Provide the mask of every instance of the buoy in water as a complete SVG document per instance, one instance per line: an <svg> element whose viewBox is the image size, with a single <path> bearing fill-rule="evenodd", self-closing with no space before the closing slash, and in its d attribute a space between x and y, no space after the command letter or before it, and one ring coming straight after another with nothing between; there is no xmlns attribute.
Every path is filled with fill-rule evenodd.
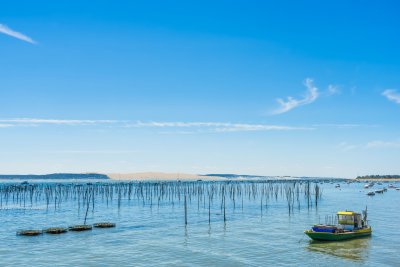
<svg viewBox="0 0 400 267"><path fill-rule="evenodd" d="M20 230L22 231L18 231L17 234L17 235L28 236L34 236L41 235L43 232L40 230Z"/></svg>
<svg viewBox="0 0 400 267"><path fill-rule="evenodd" d="M83 231L92 230L92 226L90 225L73 225L75 226L70 226L69 229L71 231Z"/></svg>
<svg viewBox="0 0 400 267"><path fill-rule="evenodd" d="M44 229L43 232L50 234L60 234L65 233L69 230L67 228L57 227L52 227L50 228Z"/></svg>
<svg viewBox="0 0 400 267"><path fill-rule="evenodd" d="M96 223L92 225L96 228L111 228L116 226L116 224L115 223L107 222L103 222L99 223Z"/></svg>

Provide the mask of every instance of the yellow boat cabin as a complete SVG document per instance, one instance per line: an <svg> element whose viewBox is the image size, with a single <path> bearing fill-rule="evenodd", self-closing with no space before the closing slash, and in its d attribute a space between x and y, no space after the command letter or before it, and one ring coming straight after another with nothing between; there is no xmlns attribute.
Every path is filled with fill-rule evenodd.
<svg viewBox="0 0 400 267"><path fill-rule="evenodd" d="M345 230L353 230L359 228L363 228L365 223L365 222L362 217L362 214L353 211L349 211L345 210L347 211L341 211L337 212L338 220L338 224L343 226L344 231Z"/></svg>

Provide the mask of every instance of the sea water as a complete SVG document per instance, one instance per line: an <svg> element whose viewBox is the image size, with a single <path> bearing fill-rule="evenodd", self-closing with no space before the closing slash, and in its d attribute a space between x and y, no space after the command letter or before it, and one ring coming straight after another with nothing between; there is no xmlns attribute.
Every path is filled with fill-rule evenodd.
<svg viewBox="0 0 400 267"><path fill-rule="evenodd" d="M96 229L84 232L70 232L58 235L45 234L33 237L17 236L16 231L23 229L42 229L48 227L82 224L87 211L83 202L78 209L76 200L70 199L58 204L38 202L31 205L29 201L23 205L3 202L0 211L1 220L0 235L0 266L400 266L399 254L400 250L400 191L389 189L384 193L369 197L362 183L340 183L340 188L335 188L335 183L318 183L322 191L322 196L318 203L318 207L308 207L304 199L289 212L287 202L283 196L275 197L261 203L259 198L245 197L243 204L238 199L234 207L232 201L226 201L224 222L222 206L217 198L210 211L210 223L207 201L198 203L196 199L188 200L187 225L185 225L183 199L173 202L165 200L158 203L124 198L118 203L116 194L110 203L100 199L96 200L95 207L88 210L87 223L110 221L116 223L116 228ZM350 210L360 211L368 207L368 220L374 232L371 237L340 242L313 242L302 232L317 223L325 223L326 217L334 215L337 210ZM388 186L384 184L375 188Z"/></svg>

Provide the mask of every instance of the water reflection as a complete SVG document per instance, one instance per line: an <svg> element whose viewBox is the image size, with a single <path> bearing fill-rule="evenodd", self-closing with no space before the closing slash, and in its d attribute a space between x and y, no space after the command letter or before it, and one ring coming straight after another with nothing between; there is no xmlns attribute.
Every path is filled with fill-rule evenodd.
<svg viewBox="0 0 400 267"><path fill-rule="evenodd" d="M368 258L370 247L370 241L371 237L362 238L344 241L334 242L310 241L307 247L308 250L312 252L316 252L338 257L343 258L349 260L364 262Z"/></svg>

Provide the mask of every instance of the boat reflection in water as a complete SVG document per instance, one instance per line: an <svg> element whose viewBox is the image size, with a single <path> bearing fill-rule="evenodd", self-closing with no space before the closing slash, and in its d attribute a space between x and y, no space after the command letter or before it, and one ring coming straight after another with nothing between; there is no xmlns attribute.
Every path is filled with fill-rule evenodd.
<svg viewBox="0 0 400 267"><path fill-rule="evenodd" d="M316 241L312 240L307 247L308 250L312 252L316 252L333 256L339 257L344 259L362 262L368 258L370 247L371 237L364 237L362 238L355 239L338 242L330 242Z"/></svg>

